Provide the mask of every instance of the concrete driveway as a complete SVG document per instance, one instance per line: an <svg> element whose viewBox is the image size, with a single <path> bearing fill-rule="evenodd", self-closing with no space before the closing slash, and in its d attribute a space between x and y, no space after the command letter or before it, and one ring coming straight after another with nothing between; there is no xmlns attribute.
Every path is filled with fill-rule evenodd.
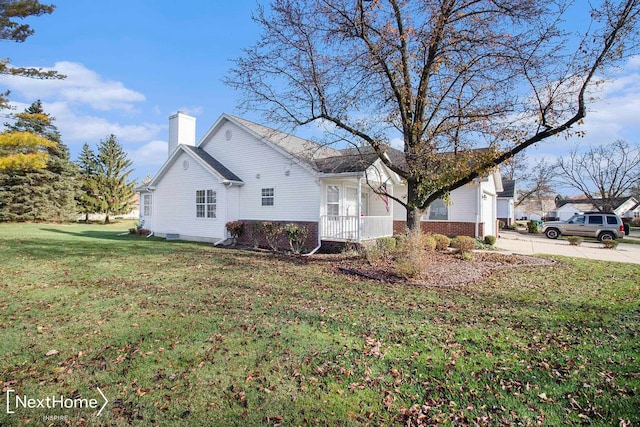
<svg viewBox="0 0 640 427"><path fill-rule="evenodd" d="M616 249L605 249L599 242L584 242L579 246L573 246L569 245L568 241L563 239L554 240L546 238L544 235L523 234L515 231L502 230L495 246L512 253L529 255L536 254L546 254L585 258L598 260L624 262L631 263L640 264L640 244L625 244L623 240L630 239L629 236L622 240ZM639 241L635 236L631 236L634 240Z"/></svg>

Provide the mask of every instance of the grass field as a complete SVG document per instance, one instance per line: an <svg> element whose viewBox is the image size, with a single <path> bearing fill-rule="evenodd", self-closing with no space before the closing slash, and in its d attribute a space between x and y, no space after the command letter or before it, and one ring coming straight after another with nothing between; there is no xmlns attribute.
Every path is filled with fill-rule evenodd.
<svg viewBox="0 0 640 427"><path fill-rule="evenodd" d="M554 266L500 271L483 283L453 288L409 287L357 280L335 273L332 256L303 259L214 248L208 245L117 235L130 227L124 223L111 226L0 224L0 368L3 393L0 402L0 425L117 425L239 425L504 425L640 425L640 269L638 265L562 259ZM7 414L7 390L35 398L63 395L70 398L96 398L98 386L110 401L99 418L95 409L14 408Z"/></svg>

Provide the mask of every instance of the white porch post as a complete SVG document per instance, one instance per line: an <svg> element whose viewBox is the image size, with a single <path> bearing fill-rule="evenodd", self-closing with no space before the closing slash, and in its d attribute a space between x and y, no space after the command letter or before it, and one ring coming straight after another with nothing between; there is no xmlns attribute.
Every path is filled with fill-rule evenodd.
<svg viewBox="0 0 640 427"><path fill-rule="evenodd" d="M356 211L356 225L357 223L356 232L356 239L358 243L360 242L361 222L361 204L362 184L361 182L362 178L358 176L357 180Z"/></svg>

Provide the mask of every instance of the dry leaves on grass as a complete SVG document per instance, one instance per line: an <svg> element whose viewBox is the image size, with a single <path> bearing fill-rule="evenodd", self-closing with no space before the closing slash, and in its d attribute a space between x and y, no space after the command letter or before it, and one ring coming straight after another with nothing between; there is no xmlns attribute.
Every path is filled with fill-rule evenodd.
<svg viewBox="0 0 640 427"><path fill-rule="evenodd" d="M474 283L486 278L494 271L501 268L547 266L554 264L552 260L536 257L520 255L504 254L493 252L476 252L472 260L464 260L454 253L428 252L429 261L422 279L405 279L395 274L394 263L388 260L382 259L372 265L365 259L350 258L338 264L338 268L341 272L390 283L432 286L453 286Z"/></svg>

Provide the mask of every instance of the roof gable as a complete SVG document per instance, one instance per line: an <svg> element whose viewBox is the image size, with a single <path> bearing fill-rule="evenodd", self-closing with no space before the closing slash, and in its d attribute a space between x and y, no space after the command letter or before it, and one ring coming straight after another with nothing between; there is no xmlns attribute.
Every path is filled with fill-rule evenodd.
<svg viewBox="0 0 640 427"><path fill-rule="evenodd" d="M182 152L189 156L206 170L221 181L242 184L242 179L237 176L214 158L202 149L198 147L194 147L180 144L173 152L167 161L163 165L153 179L147 184L145 189L152 189L163 176L172 164L173 165Z"/></svg>

